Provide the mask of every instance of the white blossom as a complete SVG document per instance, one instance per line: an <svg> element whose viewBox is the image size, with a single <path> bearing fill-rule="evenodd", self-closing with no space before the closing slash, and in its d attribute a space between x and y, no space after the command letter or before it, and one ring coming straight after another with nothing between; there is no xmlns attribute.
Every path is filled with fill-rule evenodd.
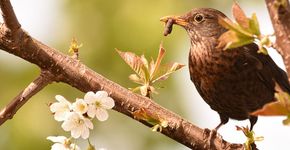
<svg viewBox="0 0 290 150"><path fill-rule="evenodd" d="M62 96L60 95L56 95L55 97L58 102L56 102L50 105L50 111L54 113L54 117L56 121L64 121L66 117L66 115L70 112L71 108L71 103Z"/></svg>
<svg viewBox="0 0 290 150"><path fill-rule="evenodd" d="M96 116L98 120L103 121L107 120L108 118L108 116L107 109L111 109L113 108L115 104L113 99L110 97L108 97L108 93L104 91L99 91L95 93L91 91L89 92L87 92L84 97L84 101L89 104L87 113L89 117L93 118Z"/></svg>
<svg viewBox="0 0 290 150"><path fill-rule="evenodd" d="M70 139L69 139L64 136L51 136L47 137L47 140L49 140L55 143L51 146L51 150L80 150L79 146L78 146L74 143L72 143Z"/></svg>
<svg viewBox="0 0 290 150"><path fill-rule="evenodd" d="M88 110L88 106L86 102L82 99L77 99L72 105L72 107L73 111L81 114L85 114Z"/></svg>
<svg viewBox="0 0 290 150"><path fill-rule="evenodd" d="M71 112L64 121L62 125L61 125L64 130L67 131L71 131L71 135L73 138L77 138L82 137L83 139L87 139L89 136L89 129L93 129L93 125L91 121L87 118L86 118L82 115L76 112Z"/></svg>

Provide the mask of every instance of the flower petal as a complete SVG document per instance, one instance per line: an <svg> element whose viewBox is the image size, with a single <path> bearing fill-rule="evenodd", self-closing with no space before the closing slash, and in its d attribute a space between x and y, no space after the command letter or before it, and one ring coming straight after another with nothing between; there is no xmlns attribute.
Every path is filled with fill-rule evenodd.
<svg viewBox="0 0 290 150"><path fill-rule="evenodd" d="M51 146L51 150L67 150L65 146L65 145L58 143L56 143Z"/></svg>
<svg viewBox="0 0 290 150"><path fill-rule="evenodd" d="M80 137L82 133L82 129L83 131L82 127L78 127L71 130L71 136L76 139Z"/></svg>
<svg viewBox="0 0 290 150"><path fill-rule="evenodd" d="M85 126L91 129L93 129L93 125L92 121L86 118L84 120Z"/></svg>
<svg viewBox="0 0 290 150"><path fill-rule="evenodd" d="M86 93L84 97L84 101L89 104L95 103L95 101L96 101L94 92L90 91Z"/></svg>
<svg viewBox="0 0 290 150"><path fill-rule="evenodd" d="M95 105L90 105L89 104L87 113L89 117L94 118L96 114L96 109Z"/></svg>
<svg viewBox="0 0 290 150"><path fill-rule="evenodd" d="M64 136L48 136L46 139L51 141L55 143L58 143L56 142L61 143L63 144L67 138Z"/></svg>
<svg viewBox="0 0 290 150"><path fill-rule="evenodd" d="M105 97L107 98L102 99L102 107L106 109L110 109L114 107L115 105L115 104L114 100L110 97Z"/></svg>
<svg viewBox="0 0 290 150"><path fill-rule="evenodd" d="M88 108L88 106L86 102L82 99L77 99L72 105L73 112L74 111L78 113L83 114L87 112Z"/></svg>
<svg viewBox="0 0 290 150"><path fill-rule="evenodd" d="M66 99L62 96L61 95L57 95L56 94L55 99L61 103L67 104L70 105L71 103Z"/></svg>
<svg viewBox="0 0 290 150"><path fill-rule="evenodd" d="M61 103L56 102L52 104L51 103L50 108L51 112L55 112L60 110L64 108L65 106L65 105Z"/></svg>
<svg viewBox="0 0 290 150"><path fill-rule="evenodd" d="M96 110L96 116L99 121L104 121L108 119L108 114L106 110L101 108L100 108Z"/></svg>
<svg viewBox="0 0 290 150"><path fill-rule="evenodd" d="M81 136L83 139L87 139L89 136L89 129L87 128L83 128L83 132L82 130Z"/></svg>
<svg viewBox="0 0 290 150"><path fill-rule="evenodd" d="M95 95L95 98L100 99L108 97L108 93L105 91L97 91Z"/></svg>
<svg viewBox="0 0 290 150"><path fill-rule="evenodd" d="M69 131L73 129L74 127L75 129L75 123L74 125L73 121L69 120L65 120L62 124L61 126L65 131Z"/></svg>
<svg viewBox="0 0 290 150"><path fill-rule="evenodd" d="M57 121L62 121L66 120L67 116L67 114L70 112L56 112L54 115L54 119Z"/></svg>
<svg viewBox="0 0 290 150"><path fill-rule="evenodd" d="M73 143L70 145L70 150L80 150L80 147L77 145Z"/></svg>

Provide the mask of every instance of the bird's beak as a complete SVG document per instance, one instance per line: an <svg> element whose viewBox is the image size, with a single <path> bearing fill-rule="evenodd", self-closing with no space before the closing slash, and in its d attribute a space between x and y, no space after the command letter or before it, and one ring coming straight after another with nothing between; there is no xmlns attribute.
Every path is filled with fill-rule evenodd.
<svg viewBox="0 0 290 150"><path fill-rule="evenodd" d="M160 17L160 21L167 23L169 19L172 19L173 20L173 24L175 24L179 25L183 27L185 27L189 24L188 23L182 16L166 16L161 18Z"/></svg>

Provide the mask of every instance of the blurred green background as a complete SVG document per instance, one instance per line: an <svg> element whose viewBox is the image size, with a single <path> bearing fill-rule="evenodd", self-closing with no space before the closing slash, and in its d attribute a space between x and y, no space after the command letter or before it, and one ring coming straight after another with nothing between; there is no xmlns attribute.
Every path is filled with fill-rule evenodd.
<svg viewBox="0 0 290 150"><path fill-rule="evenodd" d="M172 34L167 37L163 37L163 24L158 20L163 16L184 13L195 7L212 7L229 14L232 1L207 0L129 0L65 0L61 1L55 0L11 0L17 15L24 29L44 43L67 54L72 37L76 37L83 46L80 51L80 60L89 67L111 80L125 87L132 87L136 85L128 81L128 75L132 73L130 69L118 55L115 50L115 47L123 51L132 51L140 55L156 58L159 45L162 41L167 52L164 62L175 61L187 64L187 55L189 47L189 40L184 30L175 26ZM0 127L0 150L35 150L50 149L51 142L45 139L50 135L70 135L62 130L59 123L54 121L47 104L54 101L54 95L60 94L72 101L77 97L81 98L84 94L66 84L55 83L50 85L36 95L23 107L17 113L13 119L8 121ZM110 111L109 121L103 122L94 121L94 129L91 133L91 141L97 148L104 147L110 150L150 150L188 149L182 145L160 134L152 132L145 126L125 116L114 111ZM0 104L1 108L34 79L39 75L39 69L35 66L5 52L0 51L0 71L1 87ZM183 89L176 77L185 74L184 82L190 83L187 66L182 71L178 71L162 84L165 88L158 91L160 95L155 95L154 99L160 104L186 118L195 118L188 109L183 107L187 105L182 94ZM78 144L84 149L88 143L84 140L78 140ZM259 4L264 1L250 2Z"/></svg>

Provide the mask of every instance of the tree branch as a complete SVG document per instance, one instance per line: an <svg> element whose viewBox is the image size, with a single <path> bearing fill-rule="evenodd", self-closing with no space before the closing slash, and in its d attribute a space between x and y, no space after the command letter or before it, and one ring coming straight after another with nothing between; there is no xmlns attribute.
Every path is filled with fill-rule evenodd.
<svg viewBox="0 0 290 150"><path fill-rule="evenodd" d="M17 111L19 109L34 95L41 90L47 85L52 82L53 76L53 75L46 71L42 71L39 77L37 78L31 83L22 91L5 107L0 111L0 125L1 125L10 118L11 120Z"/></svg>
<svg viewBox="0 0 290 150"><path fill-rule="evenodd" d="M13 10L13 8L10 2L10 0L0 0L0 6L2 11L2 15L4 20L4 22L11 31L12 29L12 33L13 32L20 28L21 26L18 21L16 16Z"/></svg>
<svg viewBox="0 0 290 150"><path fill-rule="evenodd" d="M145 109L150 114L155 114L164 120L168 121L168 126L162 130L163 134L192 149L197 149L199 150L208 149L208 142L204 142L205 134L204 130L197 127L186 120L159 105L150 99L136 94L105 78L87 67L79 61L59 52L54 49L47 46L31 37L20 28L17 33L9 30L9 26L17 19L6 19L15 15L10 16L4 15L5 19L5 23L10 25L1 25L0 28L0 49L22 58L25 60L34 64L41 68L41 70L45 70L54 77L57 77L57 81L66 83L84 92L102 90L106 90L115 101L115 106L113 109L134 119L133 113L138 110ZM219 149L243 149L243 144L232 144L225 141L219 136L214 137L216 138L211 139L213 148ZM2 0L0 4L3 12L3 2L10 4L8 0ZM12 6L8 8L11 10L4 10L13 14ZM139 121L147 126L152 127L147 122ZM45 81L43 85L50 83L51 80ZM41 91L41 88L37 89Z"/></svg>
<svg viewBox="0 0 290 150"><path fill-rule="evenodd" d="M288 76L288 80L290 81L290 10L289 1L285 0L285 4L279 4L277 0L265 0L268 9L275 33L276 37L276 42L275 44L277 49L281 55L285 64Z"/></svg>

